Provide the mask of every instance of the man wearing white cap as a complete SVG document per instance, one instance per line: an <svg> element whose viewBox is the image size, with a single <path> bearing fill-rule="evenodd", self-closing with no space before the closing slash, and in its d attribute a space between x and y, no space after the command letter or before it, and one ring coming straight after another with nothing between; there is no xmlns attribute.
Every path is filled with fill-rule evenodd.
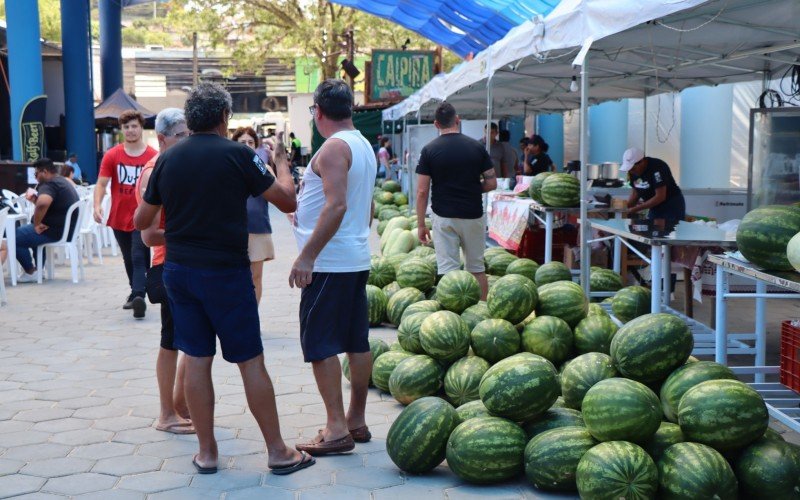
<svg viewBox="0 0 800 500"><path fill-rule="evenodd" d="M643 151L637 148L631 148L625 151L620 171L628 172L630 182L633 190L628 200L629 215L648 209L648 220L663 219L677 221L685 219L685 201L683 195L674 178L668 165L660 159L645 156Z"/></svg>

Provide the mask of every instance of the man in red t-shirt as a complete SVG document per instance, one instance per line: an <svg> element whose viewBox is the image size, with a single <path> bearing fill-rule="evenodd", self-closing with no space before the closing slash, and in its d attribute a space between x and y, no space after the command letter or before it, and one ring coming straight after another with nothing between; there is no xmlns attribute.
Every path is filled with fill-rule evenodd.
<svg viewBox="0 0 800 500"><path fill-rule="evenodd" d="M135 187L143 166L157 154L156 150L146 145L142 136L144 119L140 112L133 110L126 110L119 116L119 123L125 138L124 142L108 150L103 158L94 194L94 219L101 224L104 218L102 202L110 181L111 207L106 224L112 228L122 253L131 291L122 309L133 309L133 317L139 319L144 318L146 308L145 297L146 270L149 266L149 249L142 244L140 232L134 230L133 215L137 206Z"/></svg>

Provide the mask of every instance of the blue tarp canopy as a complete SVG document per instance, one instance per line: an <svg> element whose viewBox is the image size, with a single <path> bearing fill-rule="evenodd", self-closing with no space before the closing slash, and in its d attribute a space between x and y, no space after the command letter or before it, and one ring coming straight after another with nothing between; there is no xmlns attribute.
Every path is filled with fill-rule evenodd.
<svg viewBox="0 0 800 500"><path fill-rule="evenodd" d="M477 54L505 36L509 30L538 15L546 16L561 0L331 0L334 3L357 9L389 20L421 35L463 57L470 53Z"/></svg>

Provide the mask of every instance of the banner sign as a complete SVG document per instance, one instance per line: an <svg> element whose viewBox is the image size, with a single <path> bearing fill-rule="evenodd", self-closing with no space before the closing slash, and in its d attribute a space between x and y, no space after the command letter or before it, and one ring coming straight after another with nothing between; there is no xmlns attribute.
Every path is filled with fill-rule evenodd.
<svg viewBox="0 0 800 500"><path fill-rule="evenodd" d="M45 131L44 125L47 95L41 95L31 99L24 107L20 119L20 127L22 155L21 161L26 162L34 162L46 156Z"/></svg>
<svg viewBox="0 0 800 500"><path fill-rule="evenodd" d="M370 101L399 100L412 94L430 81L434 74L434 51L427 51L373 50L371 66L371 82Z"/></svg>

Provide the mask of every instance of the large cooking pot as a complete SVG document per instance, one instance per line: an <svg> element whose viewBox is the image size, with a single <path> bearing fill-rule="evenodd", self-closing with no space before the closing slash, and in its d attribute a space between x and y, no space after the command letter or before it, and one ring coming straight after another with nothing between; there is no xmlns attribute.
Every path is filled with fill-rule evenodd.
<svg viewBox="0 0 800 500"><path fill-rule="evenodd" d="M601 168L599 164L588 164L587 173L587 180L594 180L602 178L601 173Z"/></svg>
<svg viewBox="0 0 800 500"><path fill-rule="evenodd" d="M618 179L620 174L620 163L614 162L604 162L601 166L601 179Z"/></svg>

